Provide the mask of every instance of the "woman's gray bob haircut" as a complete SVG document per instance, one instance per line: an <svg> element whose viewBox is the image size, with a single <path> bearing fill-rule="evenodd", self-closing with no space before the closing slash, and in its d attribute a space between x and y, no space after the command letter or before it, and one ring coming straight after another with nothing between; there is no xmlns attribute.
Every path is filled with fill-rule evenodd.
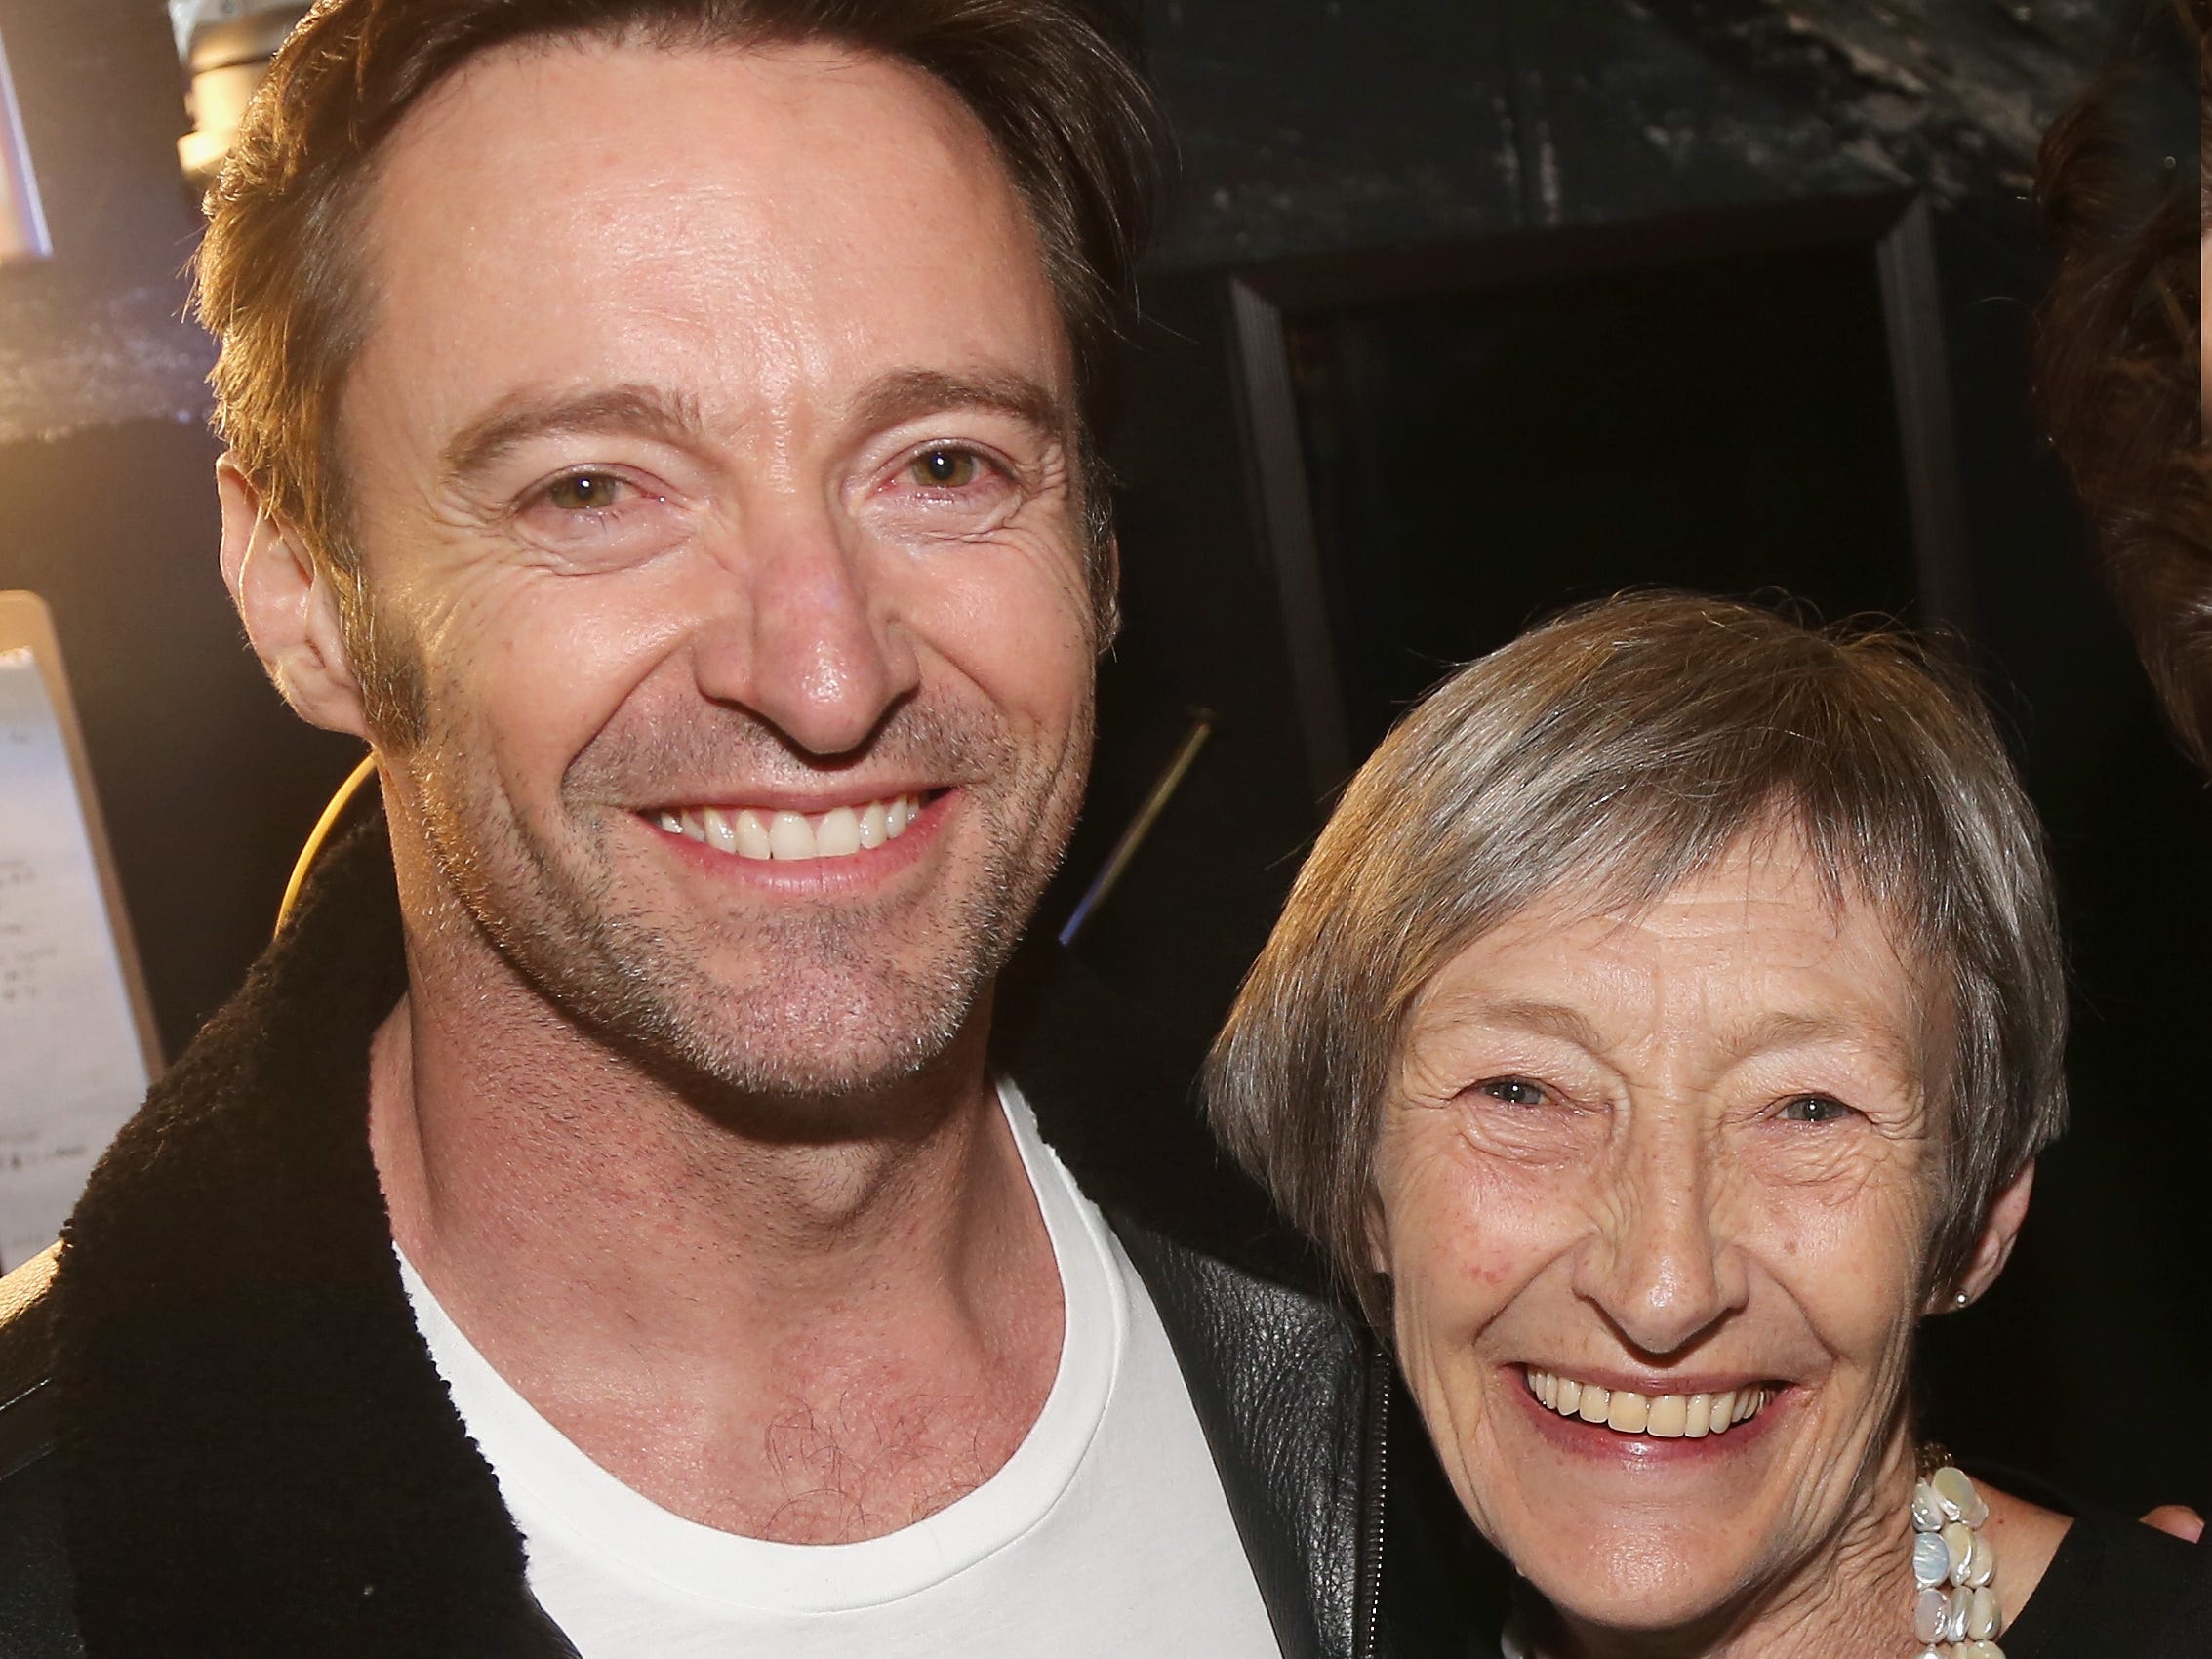
<svg viewBox="0 0 2212 1659"><path fill-rule="evenodd" d="M2065 1125L2065 978L2052 887L2037 822L1984 705L1955 670L1898 633L1817 630L1756 606L1686 594L1648 592L1573 610L1459 670L1399 722L1353 781L1313 850L1208 1060L1206 1087L1214 1131L1293 1221L1323 1245L1345 1289L1387 1330L1388 1290L1368 1265L1367 1219L1379 1107L1392 1081L1403 1021L1431 977L1471 942L1541 897L1588 893L1593 912L1652 902L1716 862L1746 834L1796 832L1838 905L1861 894L1888 911L1902 954L1925 969L1951 1030L1948 1073L1928 1079L1943 1188L1924 1262L1927 1289L1944 1290L1964 1273L1991 1200Z"/></svg>

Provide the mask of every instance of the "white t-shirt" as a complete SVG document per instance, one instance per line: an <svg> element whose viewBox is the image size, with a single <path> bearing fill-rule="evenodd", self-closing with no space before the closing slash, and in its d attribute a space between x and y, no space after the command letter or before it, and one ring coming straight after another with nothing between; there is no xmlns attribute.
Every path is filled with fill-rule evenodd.
<svg viewBox="0 0 2212 1659"><path fill-rule="evenodd" d="M465 1339L403 1257L401 1270L422 1335L526 1541L531 1589L585 1659L722 1659L774 1653L781 1659L904 1659L954 1654L966 1659L1129 1659L1132 1655L1279 1659L1279 1652L1177 1362L1146 1289L1103 1219L1038 1136L1030 1110L1009 1083L999 1091L1049 1234L1065 1293L1065 1337L1056 1378L1038 1418L1008 1463L980 1487L912 1526L869 1541L823 1547L771 1543L717 1531L665 1511L599 1467L526 1402Z"/></svg>

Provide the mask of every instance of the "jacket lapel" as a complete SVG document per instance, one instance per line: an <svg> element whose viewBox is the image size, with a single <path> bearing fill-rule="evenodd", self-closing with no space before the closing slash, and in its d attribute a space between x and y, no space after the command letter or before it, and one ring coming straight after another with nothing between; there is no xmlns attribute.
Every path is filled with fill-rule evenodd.
<svg viewBox="0 0 2212 1659"><path fill-rule="evenodd" d="M1284 1659L1365 1659L1373 1653L1373 1586L1380 1564L1381 1461L1366 1430L1381 1419L1369 1390L1381 1385L1351 1330L1315 1301L1252 1279L1137 1227L1117 1230L1146 1283L1178 1357ZM1378 1523L1373 1540L1362 1537L1361 1517L1373 1506Z"/></svg>
<svg viewBox="0 0 2212 1659"><path fill-rule="evenodd" d="M1265 1199L1219 1153L1182 1093L1144 1072L1145 1043L1126 1029L1110 994L1072 958L1049 946L1026 951L1000 998L996 1063L1020 1084L1045 1137L1086 1194L1106 1210L1149 1291L1180 1364L1284 1659L1347 1659L1370 1650L1354 1641L1361 1620L1358 1517L1364 1496L1380 1500L1365 1436L1371 1385L1365 1344L1321 1303L1169 1240L1192 1239L1214 1256L1294 1282L1312 1274L1311 1262L1272 1217Z"/></svg>

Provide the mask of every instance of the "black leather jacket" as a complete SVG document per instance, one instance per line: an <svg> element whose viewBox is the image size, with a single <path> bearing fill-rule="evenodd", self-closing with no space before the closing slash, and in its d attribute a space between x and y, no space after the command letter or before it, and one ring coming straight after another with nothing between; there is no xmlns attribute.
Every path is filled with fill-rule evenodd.
<svg viewBox="0 0 2212 1659"><path fill-rule="evenodd" d="M117 1139L70 1222L64 1247L0 1280L0 1659L555 1659L576 1652L527 1591L522 1543L422 1345L400 1284L365 1132L367 1036L403 988L396 907L380 823L336 848L296 919ZM1079 1184L1105 1206L1153 1296L1180 1359L1285 1659L1479 1659L1494 1653L1500 1595L1371 1342L1317 1301L1227 1265L1147 1225L1143 1198L1166 1168L1210 1181L1202 1149L1160 1150L1124 1094L1099 1100L1099 1040L1080 1024L1039 1016L1009 1065ZM1214 1206L1227 1234L1257 1226L1243 1196ZM1189 1121L1174 1100L1153 1124Z"/></svg>

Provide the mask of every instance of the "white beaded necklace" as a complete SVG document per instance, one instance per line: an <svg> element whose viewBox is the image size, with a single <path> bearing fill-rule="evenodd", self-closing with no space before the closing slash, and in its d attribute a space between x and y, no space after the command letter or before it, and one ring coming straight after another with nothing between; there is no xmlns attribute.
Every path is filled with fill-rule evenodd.
<svg viewBox="0 0 2212 1659"><path fill-rule="evenodd" d="M1932 1450L1923 1454L1923 1467L1934 1466L1915 1485L1911 1506L1914 1576L1917 1587L1912 1618L1914 1637L1924 1645L1918 1659L2005 1659L1994 1639L2002 1626L2001 1610L1991 1584L1997 1567L1994 1546L1980 1530L1990 1515L1988 1506L1966 1474Z"/></svg>
<svg viewBox="0 0 2212 1659"><path fill-rule="evenodd" d="M1910 1507L1914 1533L1912 1558L1917 1591L1912 1613L1913 1633L1923 1649L1916 1659L2005 1659L1994 1639L2000 1633L2003 1616L1991 1585L1997 1568L1994 1545L1980 1532L1991 1512L1969 1477L1934 1447L1922 1452L1923 1477L1916 1481ZM1509 1619L1500 1638L1503 1659L1539 1659L1517 1618Z"/></svg>

